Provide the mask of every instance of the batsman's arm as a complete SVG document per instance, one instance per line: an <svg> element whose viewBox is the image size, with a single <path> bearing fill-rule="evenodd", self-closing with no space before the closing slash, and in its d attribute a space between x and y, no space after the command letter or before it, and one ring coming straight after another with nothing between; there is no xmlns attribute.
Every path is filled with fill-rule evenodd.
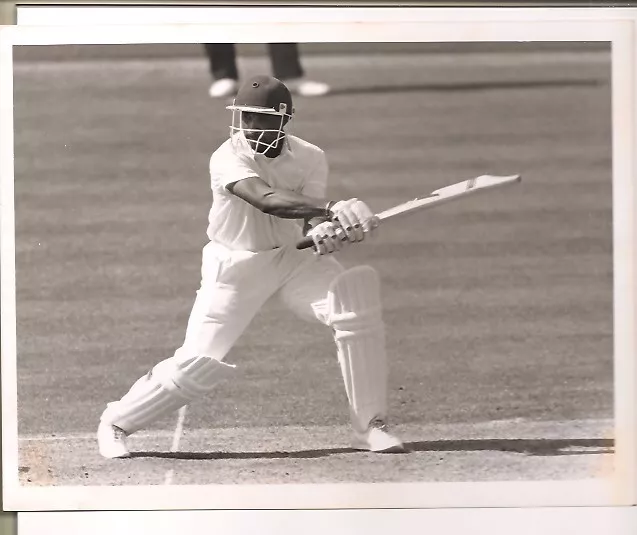
<svg viewBox="0 0 637 535"><path fill-rule="evenodd" d="M329 209L331 202L327 200L303 195L291 191L273 188L257 176L252 176L227 185L227 189L232 193L255 207L266 214L287 219L301 219L315 222L317 217L327 221L331 216Z"/></svg>

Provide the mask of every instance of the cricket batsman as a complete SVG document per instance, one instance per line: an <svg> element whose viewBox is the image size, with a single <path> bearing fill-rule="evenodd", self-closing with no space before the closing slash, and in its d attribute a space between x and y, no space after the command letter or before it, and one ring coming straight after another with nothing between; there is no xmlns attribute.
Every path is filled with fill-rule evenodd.
<svg viewBox="0 0 637 535"><path fill-rule="evenodd" d="M333 200L326 198L328 167L323 150L284 131L294 112L290 90L279 80L269 76L254 76L241 86L231 106L232 120L229 138L210 157L210 177L214 200L209 214L208 241L202 252L201 282L188 322L183 344L171 357L155 365L149 373L138 379L121 399L108 404L101 417L97 435L100 454L108 458L130 457L125 437L211 392L219 379L232 375L235 366L223 360L267 299L279 298L296 314L309 321L318 321L331 329L342 374L353 433L352 448L376 452L405 452L402 442L387 428L387 362L378 275L370 265L346 269L330 254L367 238L380 223L367 205L358 199ZM298 250L295 244L306 235L312 237L316 253Z"/></svg>

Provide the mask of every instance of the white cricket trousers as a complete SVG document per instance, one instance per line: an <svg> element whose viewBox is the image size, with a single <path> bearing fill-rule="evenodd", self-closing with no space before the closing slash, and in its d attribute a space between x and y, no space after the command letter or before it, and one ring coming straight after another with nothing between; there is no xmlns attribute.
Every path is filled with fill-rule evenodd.
<svg viewBox="0 0 637 535"><path fill-rule="evenodd" d="M194 356L205 356L221 361L229 351L257 313L270 298L278 297L297 315L308 321L317 320L327 324L327 296L330 284L344 269L332 256L316 257L306 250L300 251L292 246L261 252L233 251L211 241L203 248L202 263L202 281L188 323L184 343L173 358L188 358Z"/></svg>
<svg viewBox="0 0 637 535"><path fill-rule="evenodd" d="M222 361L259 310L270 297L277 296L293 311L302 318L329 324L328 294L331 283L345 270L333 257L316 257L308 251L299 251L293 245L263 252L234 251L214 242L209 242L203 249L202 258L201 283L189 319L184 342L173 356L155 365L151 371L136 382L125 396L118 401L109 403L101 418L130 434L165 416L211 391L216 383L233 368Z"/></svg>

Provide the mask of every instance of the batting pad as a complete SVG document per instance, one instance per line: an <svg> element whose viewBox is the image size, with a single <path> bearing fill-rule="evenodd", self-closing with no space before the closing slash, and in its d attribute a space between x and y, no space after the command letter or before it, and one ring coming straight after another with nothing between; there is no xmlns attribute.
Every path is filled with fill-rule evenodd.
<svg viewBox="0 0 637 535"><path fill-rule="evenodd" d="M165 416L211 391L219 380L236 367L208 357L195 357L182 362L174 358L163 361L153 368L150 373L139 379L120 401L109 404L101 419L120 428L128 434L134 433L160 418Z"/></svg>
<svg viewBox="0 0 637 535"><path fill-rule="evenodd" d="M333 328L339 362L350 407L353 428L360 433L367 429L369 422L375 418L385 418L387 410L387 362L385 346L385 334L380 296L380 284L376 271L369 266L359 266L348 270L337 276L330 285L328 295L329 325Z"/></svg>

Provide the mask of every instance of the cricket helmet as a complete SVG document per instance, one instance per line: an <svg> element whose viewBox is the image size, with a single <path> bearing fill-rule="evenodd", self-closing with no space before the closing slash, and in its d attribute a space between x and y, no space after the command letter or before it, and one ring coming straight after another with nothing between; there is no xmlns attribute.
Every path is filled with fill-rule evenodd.
<svg viewBox="0 0 637 535"><path fill-rule="evenodd" d="M232 138L236 133L241 132L252 140L254 149L258 152L263 152L277 145L285 136L283 129L292 117L294 112L291 93L284 83L276 78L266 75L256 75L245 81L239 89L233 101L227 108L233 112L230 133ZM244 114L262 114L280 117L277 129L244 128ZM274 133L274 139L269 143L263 142L262 138L270 139Z"/></svg>

